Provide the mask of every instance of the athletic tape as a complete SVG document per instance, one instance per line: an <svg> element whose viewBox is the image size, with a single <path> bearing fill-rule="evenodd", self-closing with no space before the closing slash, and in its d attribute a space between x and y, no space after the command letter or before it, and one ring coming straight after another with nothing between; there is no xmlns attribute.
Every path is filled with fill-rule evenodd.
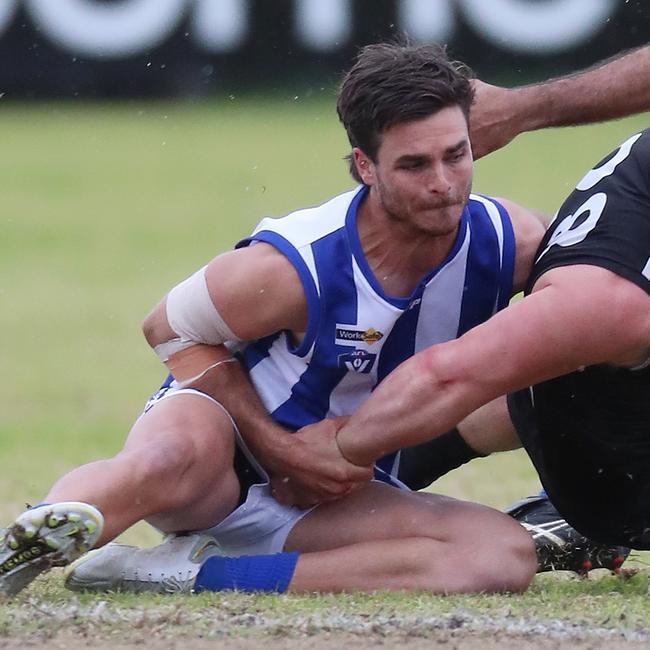
<svg viewBox="0 0 650 650"><path fill-rule="evenodd" d="M166 315L170 328L177 334L177 338L163 343L154 348L159 357L164 361L168 360L172 355L195 344L220 345L227 341L242 341L225 322L213 302L210 296L205 276L205 266L171 290L166 299Z"/></svg>

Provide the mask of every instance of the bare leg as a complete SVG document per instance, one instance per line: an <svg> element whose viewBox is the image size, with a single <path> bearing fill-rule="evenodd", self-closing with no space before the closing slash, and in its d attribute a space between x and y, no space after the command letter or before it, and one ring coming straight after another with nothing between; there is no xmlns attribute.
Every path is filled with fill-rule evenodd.
<svg viewBox="0 0 650 650"><path fill-rule="evenodd" d="M57 481L46 497L47 502L82 501L95 505L104 515L105 527L97 546L109 541L139 520L145 519L165 531L200 529L215 525L236 507L239 493L239 483L233 470L234 440L232 425L224 410L206 398L191 394L180 394L163 400L136 421L121 452L111 459L96 461L76 468Z"/></svg>
<svg viewBox="0 0 650 650"><path fill-rule="evenodd" d="M303 551L288 589L295 592L393 589L425 590L440 593L458 593L488 591L521 591L528 586L537 568L534 546L528 533L513 519L489 508L436 495L406 492L373 482L365 488L337 502L322 505L304 518L293 528L284 549Z"/></svg>

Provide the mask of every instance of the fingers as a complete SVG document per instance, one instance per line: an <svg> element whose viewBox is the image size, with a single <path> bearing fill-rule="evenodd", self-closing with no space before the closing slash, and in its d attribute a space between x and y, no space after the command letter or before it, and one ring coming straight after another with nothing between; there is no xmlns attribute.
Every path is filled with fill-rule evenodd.
<svg viewBox="0 0 650 650"><path fill-rule="evenodd" d="M280 504L289 506L293 505L303 508L338 500L359 489L369 481L366 480L341 482L321 481L315 486L312 482L308 485L285 477L281 478L273 477L271 481L271 493Z"/></svg>
<svg viewBox="0 0 650 650"><path fill-rule="evenodd" d="M341 457L342 462L338 461L322 468L322 478L332 480L337 483L347 483L366 482L372 479L373 475L373 468L371 465L363 466L353 464Z"/></svg>
<svg viewBox="0 0 650 650"><path fill-rule="evenodd" d="M346 465L337 464L318 468L319 472L313 471L298 478L304 478L305 483L312 486L316 489L328 492L337 493L340 489L342 485L357 483L364 483L372 479L373 475L373 470L371 466L363 467L350 464Z"/></svg>
<svg viewBox="0 0 650 650"><path fill-rule="evenodd" d="M521 130L520 120L511 113L512 100L510 94L510 90L482 82L477 79L472 82L475 92L475 96L470 115L470 138L474 159L477 159L508 144Z"/></svg>
<svg viewBox="0 0 650 650"><path fill-rule="evenodd" d="M346 478L343 480L353 483L363 483L368 481L373 478L373 466L365 466L351 465L351 469L348 469Z"/></svg>
<svg viewBox="0 0 650 650"><path fill-rule="evenodd" d="M337 416L330 419L330 421L334 426L336 433L349 421L351 416Z"/></svg>

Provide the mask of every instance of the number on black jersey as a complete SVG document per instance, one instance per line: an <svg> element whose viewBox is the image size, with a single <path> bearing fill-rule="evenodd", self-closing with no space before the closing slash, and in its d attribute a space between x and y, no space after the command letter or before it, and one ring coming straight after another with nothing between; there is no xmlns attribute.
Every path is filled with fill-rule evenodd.
<svg viewBox="0 0 650 650"><path fill-rule="evenodd" d="M613 152L585 174L559 210L540 246L528 290L543 273L555 267L579 264L590 264L606 268L633 281L650 293L650 129L629 138Z"/></svg>

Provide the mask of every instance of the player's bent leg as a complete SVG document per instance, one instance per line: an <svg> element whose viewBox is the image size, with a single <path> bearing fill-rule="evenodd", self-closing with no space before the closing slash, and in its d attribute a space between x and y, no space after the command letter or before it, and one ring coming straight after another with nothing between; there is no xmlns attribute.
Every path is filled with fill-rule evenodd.
<svg viewBox="0 0 650 650"><path fill-rule="evenodd" d="M180 591L224 590L313 592L370 591L386 589L424 590L440 593L499 591L517 591L525 589L534 575L536 566L534 549L529 535L511 518L488 508L435 495L419 495L375 483L335 503L320 506L300 519L288 536L282 554L274 544L268 546L268 554L223 557L214 539L196 535L169 540L153 549L140 549L112 544L81 559L68 574L66 585L73 590Z"/></svg>
<svg viewBox="0 0 650 650"><path fill-rule="evenodd" d="M234 452L234 435L231 421L225 412L211 400L195 394L178 394L162 400L136 421L121 452L111 459L93 462L75 469L57 482L46 497L47 502L75 500L94 504L104 514L105 526L99 544L105 543L139 520L146 519L164 531L206 528L218 522L236 506L240 487L232 467Z"/></svg>
<svg viewBox="0 0 650 650"><path fill-rule="evenodd" d="M412 589L446 593L459 593L489 591L521 591L528 586L536 571L535 551L529 535L510 517L486 507L441 496L411 493L375 482L342 500L320 506L297 523L287 539L284 549L301 551L289 591L341 591L391 589Z"/></svg>
<svg viewBox="0 0 650 650"><path fill-rule="evenodd" d="M234 435L231 420L217 404L201 396L187 394L173 396L161 401L136 422L122 451L114 458L84 465L68 473L53 486L46 498L46 503L23 513L3 534L0 544L0 593L14 594L51 566L66 564L95 545L101 545L141 519L147 519L164 530L180 530L210 527L220 521L236 507L239 495L239 484L233 469Z"/></svg>

